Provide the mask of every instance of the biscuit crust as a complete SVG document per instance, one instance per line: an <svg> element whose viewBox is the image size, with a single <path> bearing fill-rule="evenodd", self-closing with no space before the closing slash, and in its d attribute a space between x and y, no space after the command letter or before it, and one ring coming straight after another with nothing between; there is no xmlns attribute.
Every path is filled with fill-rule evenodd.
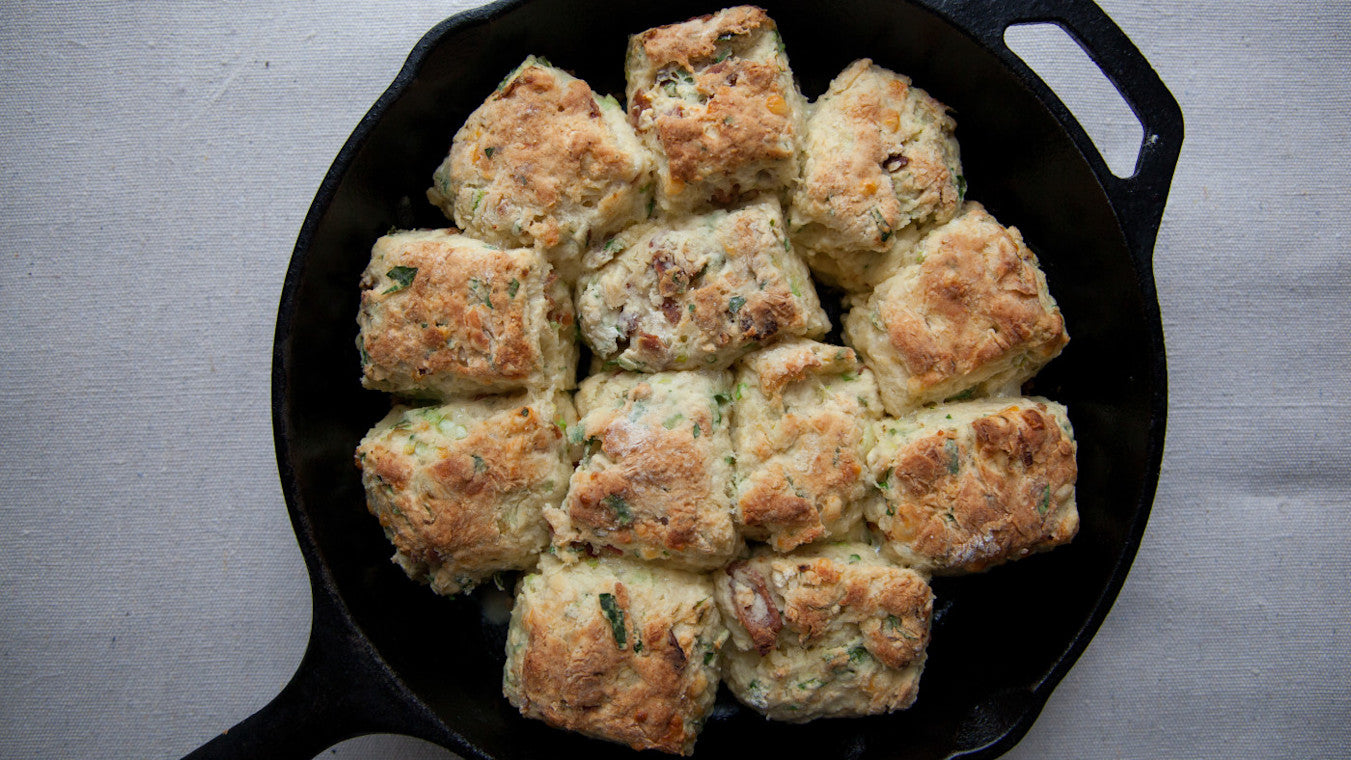
<svg viewBox="0 0 1351 760"><path fill-rule="evenodd" d="M836 543L783 554L764 549L714 575L716 597L732 638L724 657L723 679L740 701L773 719L798 723L817 718L876 714L906 708L915 700L929 636L933 595L921 574L885 562L865 543Z"/></svg>
<svg viewBox="0 0 1351 760"><path fill-rule="evenodd" d="M449 155L434 174L428 199L469 234L505 247L540 247L569 280L575 279L580 255L591 238L598 239L646 216L653 159L638 140L621 107L613 98L597 96L585 82L531 55L469 118L454 137Z"/></svg>
<svg viewBox="0 0 1351 760"><path fill-rule="evenodd" d="M674 369L725 368L745 353L785 336L819 337L830 328L806 267L785 238L781 209L774 198L764 198L736 209L635 227L588 254L587 262L592 273L583 276L577 286L581 334L605 366L646 372Z"/></svg>
<svg viewBox="0 0 1351 760"><path fill-rule="evenodd" d="M508 633L504 693L523 715L600 739L622 743L634 749L655 749L671 753L690 754L701 726L711 712L718 683L717 654L727 635L712 597L712 582L706 577L617 559L565 565L546 555L539 572L525 577L520 583Z"/></svg>
<svg viewBox="0 0 1351 760"><path fill-rule="evenodd" d="M668 212L690 210L711 202L725 204L759 191L778 192L796 179L798 147L804 127L805 102L795 84L774 22L759 7L737 6L681 23L649 29L631 38L627 65L629 113L638 133L658 158L657 203Z"/></svg>
<svg viewBox="0 0 1351 760"><path fill-rule="evenodd" d="M793 236L816 273L826 281L853 291L867 290L895 270L918 238L914 228L945 223L956 215L965 191L954 121L942 104L912 84L910 79L862 59L848 66L814 105L808 125L802 178L793 195L790 213Z"/></svg>
<svg viewBox="0 0 1351 760"><path fill-rule="evenodd" d="M382 237L373 245L372 260L362 276L358 347L363 359L363 386L412 397L442 398L486 392L509 392L520 388L573 387L577 360L573 308L567 288L539 254L527 249L502 250L447 229L401 232Z"/></svg>
<svg viewBox="0 0 1351 760"><path fill-rule="evenodd" d="M868 495L872 480L866 469L865 455L872 442L872 421L880 418L882 410L875 379L851 349L805 340L793 340L754 353L744 358L737 376L736 402L733 406L733 434L738 484L738 517L744 536L769 542L776 550L786 552L808 542L846 535L860 523L862 498Z"/></svg>
<svg viewBox="0 0 1351 760"><path fill-rule="evenodd" d="M673 372L644 375L625 373L594 375L584 381L576 400L582 417L572 434L573 440L584 447L584 456L573 475L564 504L545 513L554 530L554 545L564 551L582 543L584 552L606 554L620 553L667 565L689 569L712 569L731 560L739 547L732 516L731 483L731 447L723 404L731 379L726 372Z"/></svg>
<svg viewBox="0 0 1351 760"><path fill-rule="evenodd" d="M396 406L361 442L356 453L370 512L377 517L396 550L394 560L415 580L426 582L439 594L464 592L497 571L532 568L550 538L542 508L562 501L572 464L559 424L576 420L570 399L562 393L534 398L518 395L424 407Z"/></svg>
<svg viewBox="0 0 1351 760"><path fill-rule="evenodd" d="M926 403L998 393L1022 383L1058 354L1069 340L1061 312L1049 293L1044 274L1016 228L1004 228L977 203L968 203L962 216L928 234L919 246L918 262L905 267L877 287L865 303L852 309L845 319L845 338L861 352L877 375L888 413L902 414Z"/></svg>
<svg viewBox="0 0 1351 760"><path fill-rule="evenodd" d="M867 518L885 539L888 551L902 562L940 574L979 572L996 565L1069 542L1077 532L1079 519L1075 501L1076 445L1064 407L1042 399L994 399L935 407L911 418L878 422L878 442L868 459L879 489L878 497L866 507Z"/></svg>

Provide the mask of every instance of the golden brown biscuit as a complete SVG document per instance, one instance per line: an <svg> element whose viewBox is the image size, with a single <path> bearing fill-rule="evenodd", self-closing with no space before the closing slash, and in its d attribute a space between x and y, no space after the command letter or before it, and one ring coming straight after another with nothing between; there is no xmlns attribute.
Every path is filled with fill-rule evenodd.
<svg viewBox="0 0 1351 760"><path fill-rule="evenodd" d="M621 106L612 97L598 97L585 82L533 56L527 58L469 118L456 134L449 155L436 171L427 198L470 235L507 247L538 247L569 281L575 280L579 259L587 244L647 216L651 195L652 158L638 140Z"/></svg>
<svg viewBox="0 0 1351 760"><path fill-rule="evenodd" d="M710 569L727 563L740 547L732 517L732 454L724 406L731 381L727 372L663 372L649 375L622 373L594 375L583 381L576 400L581 419L569 435L586 450L572 478L563 505L545 511L554 531L554 546L564 550L581 543L604 556L620 553L685 569Z"/></svg>
<svg viewBox="0 0 1351 760"><path fill-rule="evenodd" d="M537 396L497 396L417 408L397 406L362 439L356 453L371 512L377 516L396 549L394 560L415 580L426 582L439 594L453 594L469 589L496 571L531 568L549 540L549 529L541 510L562 500L572 467L563 427L576 420L572 404L565 393Z"/></svg>
<svg viewBox="0 0 1351 760"><path fill-rule="evenodd" d="M788 551L807 542L846 536L860 521L862 500L873 484L864 459L873 439L872 421L881 418L882 410L875 379L851 349L805 340L791 340L748 355L740 363L732 408L732 437L736 460L738 517L745 537L768 541L777 551Z"/></svg>
<svg viewBox="0 0 1351 760"><path fill-rule="evenodd" d="M813 105L808 123L802 178L793 195L790 216L793 240L822 281L854 291L868 290L905 262L919 236L917 228L947 222L957 214L965 189L954 122L944 106L902 76L863 59L848 66Z"/></svg>
<svg viewBox="0 0 1351 760"><path fill-rule="evenodd" d="M761 8L740 5L681 23L649 29L631 38L626 62L628 110L641 138L657 157L657 204L667 212L689 211L711 203L726 204L758 191L780 192L797 180L797 161L806 103L797 89L775 24Z"/></svg>
<svg viewBox="0 0 1351 760"><path fill-rule="evenodd" d="M876 374L887 411L897 416L926 403L1017 392L1017 387L1058 354L1068 341L1063 318L1034 256L1015 227L1004 228L977 203L967 203L961 216L927 235L918 248L917 261L901 269L849 312L844 321L845 340L858 350Z"/></svg>
<svg viewBox="0 0 1351 760"><path fill-rule="evenodd" d="M717 653L727 636L713 598L712 582L706 577L620 559L592 560L565 566L546 554L538 571L520 581L508 633L503 689L509 701L528 717L636 749L655 749L671 753L690 754L702 725L712 710L718 683Z"/></svg>
<svg viewBox="0 0 1351 760"><path fill-rule="evenodd" d="M586 258L589 272L578 281L577 296L582 335L594 351L602 366L649 372L672 369L723 369L743 354L782 337L823 335L830 327L805 266L793 251L784 234L782 213L776 199L767 196L736 209L636 226L590 252Z"/></svg>
<svg viewBox="0 0 1351 760"><path fill-rule="evenodd" d="M887 550L904 563L940 574L974 572L1069 542L1077 532L1079 521L1075 500L1076 443L1064 406L1040 398L999 398L935 407L909 417L878 422L877 441L868 461L877 483L878 495L865 506L866 517L884 537Z"/></svg>
<svg viewBox="0 0 1351 760"><path fill-rule="evenodd" d="M573 309L568 289L538 252L524 249L504 250L457 233L456 229L402 231L379 238L373 248L371 261L363 275L358 344L362 359L364 386L407 396L441 398L465 394L505 392L523 388L574 387L577 357Z"/></svg>
<svg viewBox="0 0 1351 760"><path fill-rule="evenodd" d="M911 570L897 567L879 558L865 542L816 545L785 555L762 549L749 560L735 563L714 575L715 596L732 638L723 655L723 679L739 700L776 721L803 722L817 718L868 715L903 709L915 702L929 637L933 595L923 577Z"/></svg>

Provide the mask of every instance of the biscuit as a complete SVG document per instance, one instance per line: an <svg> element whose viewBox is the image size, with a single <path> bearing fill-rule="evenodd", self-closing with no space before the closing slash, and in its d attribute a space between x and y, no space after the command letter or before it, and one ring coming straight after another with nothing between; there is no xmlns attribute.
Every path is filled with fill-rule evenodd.
<svg viewBox="0 0 1351 760"><path fill-rule="evenodd" d="M362 277L358 344L363 368L362 385L410 397L444 398L457 395L507 392L523 388L574 388L578 353L572 304L568 289L538 252L526 249L504 250L460 234L453 229L397 232L380 238L373 246L371 261Z"/></svg>
<svg viewBox="0 0 1351 760"><path fill-rule="evenodd" d="M958 144L954 136L955 124L946 107L902 76L863 59L848 66L813 105L807 126L802 177L792 196L790 219L794 242L822 281L853 291L866 291L901 265L919 237L919 228L947 222L957 214L966 190Z"/></svg>
<svg viewBox="0 0 1351 760"><path fill-rule="evenodd" d="M732 408L732 438L736 461L738 519L745 537L766 541L779 552L813 541L842 537L860 523L862 498L869 493L872 483L865 459L873 435L872 422L881 418L882 409L875 379L851 349L805 340L791 340L751 354L741 360Z"/></svg>
<svg viewBox="0 0 1351 760"><path fill-rule="evenodd" d="M680 23L646 30L630 39L626 64L628 108L639 135L657 157L657 206L670 213L694 210L711 202L724 204L763 190L776 193L796 181L806 105L794 81L776 24L758 7L738 6Z"/></svg>
<svg viewBox="0 0 1351 760"><path fill-rule="evenodd" d="M776 199L767 196L741 207L685 218L676 222L638 225L587 253L588 272L578 281L577 298L582 335L601 362L601 367L651 372L669 369L722 369L747 352L784 336L821 336L830 328L807 269L785 237L781 210Z"/></svg>
<svg viewBox="0 0 1351 760"><path fill-rule="evenodd" d="M817 718L870 715L904 709L914 702L925 661L933 603L933 593L921 575L882 560L867 543L836 543L783 555L764 549L714 575L715 597L731 636L723 654L723 679L738 700L774 720L803 722Z"/></svg>
<svg viewBox="0 0 1351 760"><path fill-rule="evenodd" d="M885 548L902 563L941 574L978 572L995 565L1069 542L1077 532L1079 521L1075 500L1076 442L1064 406L1039 398L999 398L939 406L906 418L884 420L878 424L876 445L867 459L879 492L864 508L867 519L885 539Z"/></svg>
<svg viewBox="0 0 1351 760"><path fill-rule="evenodd" d="M579 544L592 553L623 554L686 569L710 569L727 563L740 547L732 516L732 455L725 406L731 378L727 372L697 371L650 374L618 373L593 375L582 382L576 401L581 420L569 433L573 442L585 447L582 459L572 477L563 505L545 510L554 532L554 545L563 551Z"/></svg>
<svg viewBox="0 0 1351 760"><path fill-rule="evenodd" d="M505 247L539 247L569 282L576 278L579 258L590 240L602 238L648 215L652 190L652 157L638 140L621 105L611 97L598 97L585 82L531 55L469 117L453 139L450 153L434 174L427 198L468 234Z"/></svg>
<svg viewBox="0 0 1351 760"><path fill-rule="evenodd" d="M703 576L617 559L564 565L546 554L538 571L520 581L508 631L503 690L506 697L523 715L596 738L625 744L634 749L653 749L690 755L702 725L712 710L719 680L717 654L727 636L714 601L711 581Z"/></svg>
<svg viewBox="0 0 1351 760"><path fill-rule="evenodd" d="M1058 354L1068 341L1062 314L1048 291L1045 276L1016 228L1004 228L977 203L969 202L959 217L928 234L918 247L916 263L909 264L878 286L864 302L852 308L843 321L846 341L860 352L876 374L886 410L896 416L927 403L1017 392L1017 387Z"/></svg>
<svg viewBox="0 0 1351 760"><path fill-rule="evenodd" d="M549 529L541 510L562 501L572 467L570 453L562 430L576 419L572 404L566 394L497 396L415 408L397 406L364 437L355 453L371 513L377 517L397 551L393 559L412 579L428 583L435 592L448 595L465 591L497 571L532 568L549 540Z"/></svg>

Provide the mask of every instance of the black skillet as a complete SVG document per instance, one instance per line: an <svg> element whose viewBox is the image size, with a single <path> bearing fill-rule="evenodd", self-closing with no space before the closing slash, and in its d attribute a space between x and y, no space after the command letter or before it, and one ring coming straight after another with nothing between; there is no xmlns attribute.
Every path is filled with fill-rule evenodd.
<svg viewBox="0 0 1351 760"><path fill-rule="evenodd" d="M978 576L938 581L933 643L918 702L906 713L780 726L741 709L724 693L696 748L699 757L800 756L867 758L993 757L1012 747L1028 730L1048 696L1094 635L1122 585L1142 536L1157 482L1166 413L1165 354L1151 266L1152 249L1183 136L1181 111L1151 67L1119 29L1088 0L855 0L827 2L762 2L777 21L806 95L814 98L849 61L865 56L905 74L955 110L970 193L1004 222L1017 225L1038 253L1073 337L1069 347L1028 389L1068 404L1079 442L1081 532L1073 544ZM389 406L385 395L361 390L354 341L359 278L374 239L392 227L446 226L422 195L460 122L527 53L543 54L603 91L622 94L624 49L629 33L718 9L720 3L591 0L509 0L452 17L429 32L338 154L304 222L284 285L274 349L273 410L281 482L312 583L314 612L310 644L295 677L268 706L196 751L190 757L312 757L339 740L377 731L422 737L471 758L630 757L630 751L524 720L500 696L503 627L484 620L478 599L445 600L410 582L389 560L391 549L367 510L351 456L356 442ZM1073 35L1124 95L1145 128L1135 176L1115 178L1064 106L1002 41L1006 27L1027 20L1056 22Z"/></svg>

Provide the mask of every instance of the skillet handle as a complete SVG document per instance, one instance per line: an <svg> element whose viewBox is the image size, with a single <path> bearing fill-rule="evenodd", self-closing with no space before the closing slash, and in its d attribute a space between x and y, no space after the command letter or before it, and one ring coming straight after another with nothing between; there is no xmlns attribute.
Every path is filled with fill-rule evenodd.
<svg viewBox="0 0 1351 760"><path fill-rule="evenodd" d="M297 671L280 693L266 706L186 756L184 760L236 760L261 757L310 760L338 741L371 733L398 733L427 736L434 734L435 719L393 675L367 641L340 611L340 602L318 584L312 583L314 611L310 641Z"/></svg>
<svg viewBox="0 0 1351 760"><path fill-rule="evenodd" d="M968 29L1029 85L1067 127L1108 195L1143 271L1150 272L1153 248L1183 140L1183 118L1179 105L1152 67L1122 30L1092 0L949 0L938 5ZM1133 176L1121 178L1112 173L1086 133L1051 89L1005 44L1004 33L1011 25L1037 22L1057 24L1073 38L1123 97L1143 126L1143 137Z"/></svg>

